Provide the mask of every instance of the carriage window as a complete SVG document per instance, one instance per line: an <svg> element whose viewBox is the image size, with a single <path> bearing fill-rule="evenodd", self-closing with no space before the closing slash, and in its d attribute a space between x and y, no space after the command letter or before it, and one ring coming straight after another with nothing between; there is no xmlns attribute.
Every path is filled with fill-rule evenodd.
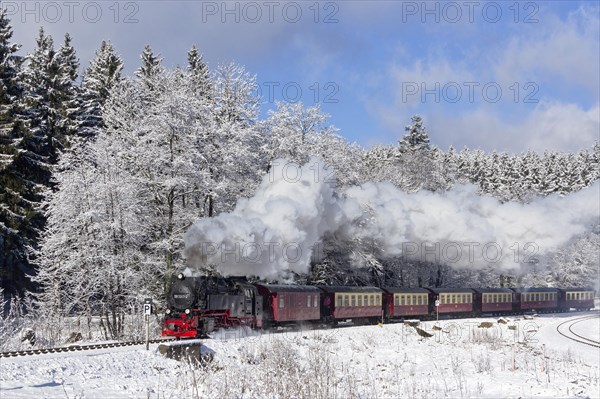
<svg viewBox="0 0 600 399"><path fill-rule="evenodd" d="M399 296L395 295L394 296L394 305L397 306L399 305Z"/></svg>
<svg viewBox="0 0 600 399"><path fill-rule="evenodd" d="M361 307L362 307L362 295L358 295L358 306Z"/></svg>
<svg viewBox="0 0 600 399"><path fill-rule="evenodd" d="M282 296L280 296L279 299L279 309L284 308L285 300L286 299Z"/></svg>
<svg viewBox="0 0 600 399"><path fill-rule="evenodd" d="M311 297L309 294L307 297L307 302L306 307L311 307L312 299L311 301Z"/></svg>
<svg viewBox="0 0 600 399"><path fill-rule="evenodd" d="M459 295L461 294L457 295L457 303L462 303L461 295Z"/></svg>
<svg viewBox="0 0 600 399"><path fill-rule="evenodd" d="M376 305L380 305L380 297L381 299L380 295L376 295L375 297L376 301Z"/></svg>
<svg viewBox="0 0 600 399"><path fill-rule="evenodd" d="M370 295L370 305L373 306L374 306L374 295Z"/></svg>
<svg viewBox="0 0 600 399"><path fill-rule="evenodd" d="M337 295L337 306L340 307L342 306L342 302L343 300L341 295Z"/></svg>
<svg viewBox="0 0 600 399"><path fill-rule="evenodd" d="M344 306L349 306L350 304L349 299L349 295L345 295L344 298Z"/></svg>
<svg viewBox="0 0 600 399"><path fill-rule="evenodd" d="M355 295L351 295L351 305L352 307L356 306L356 297Z"/></svg>
<svg viewBox="0 0 600 399"><path fill-rule="evenodd" d="M456 295L452 294L454 295L451 295L451 303L454 303L452 304L456 303Z"/></svg>
<svg viewBox="0 0 600 399"><path fill-rule="evenodd" d="M422 297L419 295L417 298L417 302L418 300L417 304L420 305L422 304Z"/></svg>
<svg viewBox="0 0 600 399"><path fill-rule="evenodd" d="M423 295L424 299L424 304L428 304L428 297L427 295Z"/></svg>
<svg viewBox="0 0 600 399"><path fill-rule="evenodd" d="M316 307L318 307L319 299L319 295L315 295L314 298L313 306Z"/></svg>
<svg viewBox="0 0 600 399"><path fill-rule="evenodd" d="M402 294L402 296L400 296L400 301L401 305L405 305L405 298Z"/></svg>

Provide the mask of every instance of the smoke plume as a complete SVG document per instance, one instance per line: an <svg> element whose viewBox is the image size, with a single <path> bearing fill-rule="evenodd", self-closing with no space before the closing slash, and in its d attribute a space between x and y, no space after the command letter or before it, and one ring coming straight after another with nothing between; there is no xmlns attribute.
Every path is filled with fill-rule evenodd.
<svg viewBox="0 0 600 399"><path fill-rule="evenodd" d="M405 193L389 183L369 183L349 188L341 193L336 193L334 173L315 157L301 167L282 160L276 161L253 197L240 200L232 212L198 220L185 235L185 254L190 267L213 265L224 275L254 275L264 278L287 279L291 272L305 273L309 270L313 247L329 232L348 242L370 242L381 257L400 257L440 262L459 268L471 267L478 268L491 264L498 268L514 269L566 244L573 238L599 223L600 183L564 197L552 196L537 199L527 204L503 203L489 196L479 195L473 185L458 185L446 192L429 192Z"/></svg>

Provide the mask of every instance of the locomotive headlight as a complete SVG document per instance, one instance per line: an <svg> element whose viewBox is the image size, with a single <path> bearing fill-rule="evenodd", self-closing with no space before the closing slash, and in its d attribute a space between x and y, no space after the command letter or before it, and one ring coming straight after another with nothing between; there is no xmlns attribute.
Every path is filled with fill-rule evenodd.
<svg viewBox="0 0 600 399"><path fill-rule="evenodd" d="M184 279L184 275L181 273L180 272L177 276L177 277L179 280L183 280Z"/></svg>
<svg viewBox="0 0 600 399"><path fill-rule="evenodd" d="M185 314L189 315L191 311L189 310L191 309L185 309Z"/></svg>
<svg viewBox="0 0 600 399"><path fill-rule="evenodd" d="M171 310L170 309L166 309L165 313L167 314L167 315L171 313Z"/></svg>

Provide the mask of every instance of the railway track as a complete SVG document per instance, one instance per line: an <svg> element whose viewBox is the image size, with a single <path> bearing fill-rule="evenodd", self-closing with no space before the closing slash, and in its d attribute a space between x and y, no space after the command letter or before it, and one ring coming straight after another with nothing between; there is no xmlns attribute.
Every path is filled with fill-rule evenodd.
<svg viewBox="0 0 600 399"><path fill-rule="evenodd" d="M43 354L67 352L75 352L89 350L120 347L125 346L145 345L146 341L130 341L126 342L107 343L86 345L75 345L64 347L37 349L18 351L0 352L0 358L14 357L36 355ZM149 343L160 343L173 341L173 339L158 339L154 340L150 340Z"/></svg>
<svg viewBox="0 0 600 399"><path fill-rule="evenodd" d="M600 348L600 341L595 340L581 335L573 331L573 326L581 322L592 319L600 318L600 314L595 314L597 315L586 316L566 321L560 324L556 328L557 332L561 335L571 340L593 347ZM564 331L564 328L567 328L568 332ZM563 327L563 331L561 331L561 327Z"/></svg>
<svg viewBox="0 0 600 399"><path fill-rule="evenodd" d="M67 352L75 352L88 350L112 348L127 346L144 345L146 341L130 341L126 342L104 343L99 344L81 345L75 345L64 347L35 349L18 351L0 352L0 358L5 358L34 355ZM599 318L600 314L585 316L571 320L565 321L556 327L559 334L567 338L580 343L595 347L600 348L600 342L583 336L573 331L572 328L577 323L594 318ZM148 341L152 343L172 342L176 339L157 339ZM568 331L571 335L564 333L560 328L569 323ZM339 325L335 328L353 327L354 323L347 325ZM288 330L272 331L273 332L285 332Z"/></svg>

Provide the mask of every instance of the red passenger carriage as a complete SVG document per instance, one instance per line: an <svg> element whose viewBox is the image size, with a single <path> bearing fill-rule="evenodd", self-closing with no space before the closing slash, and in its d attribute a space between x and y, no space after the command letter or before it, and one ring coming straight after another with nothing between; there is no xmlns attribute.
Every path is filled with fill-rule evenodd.
<svg viewBox="0 0 600 399"><path fill-rule="evenodd" d="M473 310L473 296L474 292L472 289L464 288L433 288L428 289L432 294L432 299L429 300L432 308L431 312L437 312L433 304L435 300L439 300L439 306L437 310L440 314L463 313L471 313Z"/></svg>
<svg viewBox="0 0 600 399"><path fill-rule="evenodd" d="M402 318L420 316L426 316L430 313L428 308L429 300L429 291L423 288L404 288L389 287L383 288L384 294L384 306L387 318Z"/></svg>
<svg viewBox="0 0 600 399"><path fill-rule="evenodd" d="M320 319L320 298L321 290L313 286L272 285L264 284L254 284L258 289L259 294L264 297L263 304L265 325L280 325L300 322L305 321L316 321Z"/></svg>
<svg viewBox="0 0 600 399"><path fill-rule="evenodd" d="M595 291L590 288L570 288L566 289L559 289L560 292L559 297L559 307L563 310L567 311L573 308L579 310L589 310L595 307L594 301Z"/></svg>
<svg viewBox="0 0 600 399"><path fill-rule="evenodd" d="M334 286L318 286L322 291L323 304L322 309L322 316L325 321L336 321L352 319L366 319L374 322L382 317L382 290L376 287L356 287Z"/></svg>
<svg viewBox="0 0 600 399"><path fill-rule="evenodd" d="M533 310L540 311L546 311L546 312L558 310L558 303L560 292L557 288L516 288L512 290L516 292L515 311L529 311Z"/></svg>
<svg viewBox="0 0 600 399"><path fill-rule="evenodd" d="M474 291L474 310L478 312L487 313L507 313L513 311L514 291L507 288L476 288Z"/></svg>

